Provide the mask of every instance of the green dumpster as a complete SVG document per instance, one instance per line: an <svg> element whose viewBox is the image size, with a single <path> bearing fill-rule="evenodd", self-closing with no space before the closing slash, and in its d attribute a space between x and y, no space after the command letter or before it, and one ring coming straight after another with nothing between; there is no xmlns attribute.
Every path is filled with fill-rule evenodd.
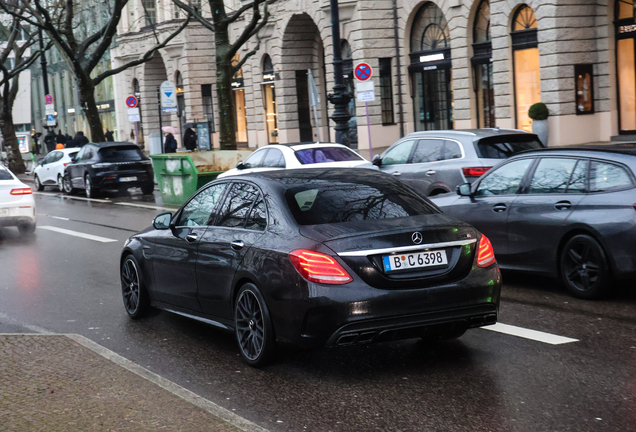
<svg viewBox="0 0 636 432"><path fill-rule="evenodd" d="M237 162L245 159L253 152L249 151L215 150L211 151L188 153L175 153L150 155L158 184L164 203L169 204L181 205L202 186L216 179L218 175L236 166Z"/></svg>

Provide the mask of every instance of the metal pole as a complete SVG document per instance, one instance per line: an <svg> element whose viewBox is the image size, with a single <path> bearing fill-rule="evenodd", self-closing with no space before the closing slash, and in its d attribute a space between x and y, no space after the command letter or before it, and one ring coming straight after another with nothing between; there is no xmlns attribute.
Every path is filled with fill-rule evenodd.
<svg viewBox="0 0 636 432"><path fill-rule="evenodd" d="M41 51L40 60L43 79L43 84L45 96L49 94L49 88L47 68L47 63L44 50L44 43L43 36L41 28L38 33L40 50ZM46 125L47 122L45 122L45 127L48 133L51 131L50 126ZM44 138L41 140L44 141Z"/></svg>
<svg viewBox="0 0 636 432"><path fill-rule="evenodd" d="M369 160L372 160L373 158L372 141L370 124L368 106L368 102L365 102L366 119L368 132L369 150Z"/></svg>
<svg viewBox="0 0 636 432"><path fill-rule="evenodd" d="M343 72L341 50L339 12L338 0L330 0L331 12L332 40L333 47L334 83L333 94L328 95L328 99L334 106L334 111L331 118L336 124L335 128L336 132L336 142L344 145L349 146L349 121L351 117L348 109L348 105L351 99L351 95L347 91L344 81Z"/></svg>
<svg viewBox="0 0 636 432"><path fill-rule="evenodd" d="M165 145L163 137L162 123L162 119L161 102L160 87L157 87L157 92L158 102L157 104L158 108L159 122L160 134L160 138L162 153L166 153Z"/></svg>

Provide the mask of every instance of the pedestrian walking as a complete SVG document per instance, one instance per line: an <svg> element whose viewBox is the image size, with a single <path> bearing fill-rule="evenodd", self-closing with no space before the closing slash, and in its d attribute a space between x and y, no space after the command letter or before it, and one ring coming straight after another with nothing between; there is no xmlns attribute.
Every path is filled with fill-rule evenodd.
<svg viewBox="0 0 636 432"><path fill-rule="evenodd" d="M62 134L61 128L56 137L56 143L59 144L64 144L66 143L66 139L64 134Z"/></svg>
<svg viewBox="0 0 636 432"><path fill-rule="evenodd" d="M177 142L172 133L167 133L165 137L164 152L167 153L175 153L177 148Z"/></svg>
<svg viewBox="0 0 636 432"><path fill-rule="evenodd" d="M184 147L189 151L194 151L197 147L197 137L196 133L191 129L193 128L187 128L184 134Z"/></svg>
<svg viewBox="0 0 636 432"><path fill-rule="evenodd" d="M56 136L54 132L50 130L49 130L45 136L44 140L47 150L47 152L51 152L55 149L56 141Z"/></svg>
<svg viewBox="0 0 636 432"><path fill-rule="evenodd" d="M105 133L105 137L106 141L111 142L115 141L114 140L113 132L111 131L107 128Z"/></svg>
<svg viewBox="0 0 636 432"><path fill-rule="evenodd" d="M81 147L89 142L88 138L85 137L83 131L78 131L75 136L71 141L67 143L66 147L69 148L73 147L77 148Z"/></svg>

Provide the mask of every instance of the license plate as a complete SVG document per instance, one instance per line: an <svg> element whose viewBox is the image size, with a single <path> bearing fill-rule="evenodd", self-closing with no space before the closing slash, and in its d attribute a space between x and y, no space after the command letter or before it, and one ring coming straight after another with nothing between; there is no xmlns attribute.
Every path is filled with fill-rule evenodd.
<svg viewBox="0 0 636 432"><path fill-rule="evenodd" d="M136 181L137 179L137 177L122 177L118 180L121 182L129 182Z"/></svg>
<svg viewBox="0 0 636 432"><path fill-rule="evenodd" d="M383 256L383 262L385 271L392 271L437 266L446 265L448 264L446 251L442 250L430 251L406 254Z"/></svg>
<svg viewBox="0 0 636 432"><path fill-rule="evenodd" d="M9 209L5 208L1 209L0 210L0 216L8 216L9 214Z"/></svg>

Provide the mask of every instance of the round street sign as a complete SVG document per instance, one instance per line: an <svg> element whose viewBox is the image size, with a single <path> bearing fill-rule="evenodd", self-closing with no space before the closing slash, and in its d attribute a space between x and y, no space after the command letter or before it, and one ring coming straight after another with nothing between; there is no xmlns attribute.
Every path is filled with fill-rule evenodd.
<svg viewBox="0 0 636 432"><path fill-rule="evenodd" d="M370 79L372 75L372 69L370 65L366 63L360 63L355 67L354 74L356 78L357 79L361 81L366 81Z"/></svg>
<svg viewBox="0 0 636 432"><path fill-rule="evenodd" d="M128 96L126 100L126 104L129 108L133 108L137 107L138 103L138 101L136 97L134 96Z"/></svg>
<svg viewBox="0 0 636 432"><path fill-rule="evenodd" d="M53 99L52 95L48 94L45 97L45 104L49 105L53 104Z"/></svg>

